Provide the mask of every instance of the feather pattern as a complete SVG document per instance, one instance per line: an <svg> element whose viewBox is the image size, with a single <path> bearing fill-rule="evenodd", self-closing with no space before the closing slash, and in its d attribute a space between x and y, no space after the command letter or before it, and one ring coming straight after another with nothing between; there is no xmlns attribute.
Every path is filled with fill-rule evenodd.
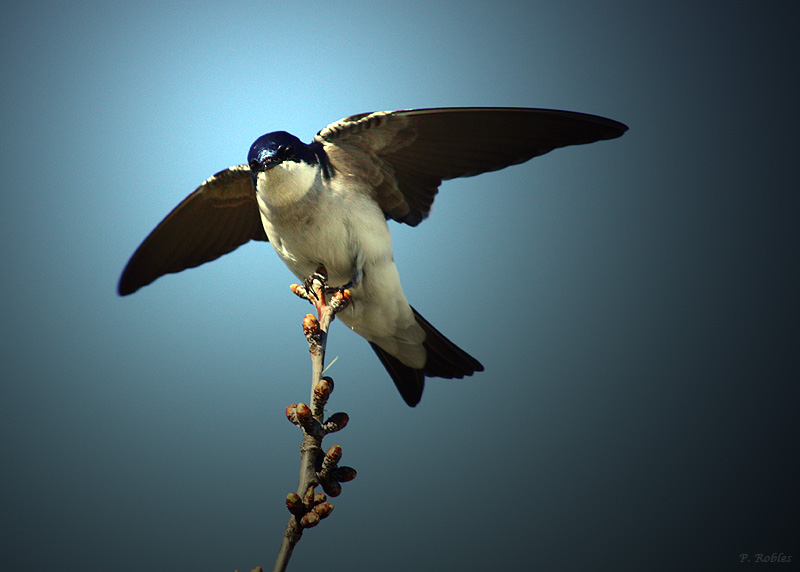
<svg viewBox="0 0 800 572"><path fill-rule="evenodd" d="M134 253L123 272L118 285L119 295L128 295L149 284L164 274L174 273L203 264L232 251L250 240L267 241L266 236L260 219L251 172L247 165L239 165L219 172L205 181L185 199L155 228Z"/></svg>
<svg viewBox="0 0 800 572"><path fill-rule="evenodd" d="M442 180L475 175L521 163L560 147L589 143L622 135L628 127L616 121L588 114L544 109L500 108L438 108L376 112L356 115L338 121L321 130L315 138L315 143L321 143L334 168L351 174L354 165L358 165L359 175L370 182L376 199L387 217L414 226L427 217Z"/></svg>

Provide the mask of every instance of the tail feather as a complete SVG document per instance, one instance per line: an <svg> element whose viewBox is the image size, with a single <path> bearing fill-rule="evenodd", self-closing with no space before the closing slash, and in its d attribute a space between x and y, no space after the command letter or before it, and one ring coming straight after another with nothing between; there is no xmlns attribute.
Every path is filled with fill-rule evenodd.
<svg viewBox="0 0 800 572"><path fill-rule="evenodd" d="M374 343L370 342L371 346L391 377L404 400L409 406L414 407L420 400L424 390L424 377L460 378L471 375L477 371L484 371L483 366L474 358L453 343L437 330L412 307L417 322L423 329L426 335L423 345L427 354L426 363L422 369L416 369L406 365Z"/></svg>

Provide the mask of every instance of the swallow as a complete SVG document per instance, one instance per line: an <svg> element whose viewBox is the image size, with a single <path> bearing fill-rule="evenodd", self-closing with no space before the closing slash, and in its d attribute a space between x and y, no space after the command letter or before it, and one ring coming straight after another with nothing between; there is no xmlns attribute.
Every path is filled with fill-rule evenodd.
<svg viewBox="0 0 800 572"><path fill-rule="evenodd" d="M323 266L330 286L350 289L351 304L336 316L349 328L367 340L410 407L420 403L426 377L461 378L483 370L482 364L447 338L420 315L406 300L394 261L388 219L415 227L427 218L442 181L502 169L562 147L618 138L628 129L624 124L599 116L559 110L519 108L437 108L364 113L341 119L320 130L309 144L282 130L261 135L249 149L247 163L224 169L205 181L170 213L137 248L120 277L118 294L127 296L160 277L209 262L250 241L268 241L292 273L303 281Z"/></svg>

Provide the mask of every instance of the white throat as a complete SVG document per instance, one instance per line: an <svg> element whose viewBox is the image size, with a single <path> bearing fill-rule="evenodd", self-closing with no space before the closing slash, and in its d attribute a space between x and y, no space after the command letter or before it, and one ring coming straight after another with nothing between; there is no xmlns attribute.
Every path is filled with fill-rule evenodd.
<svg viewBox="0 0 800 572"><path fill-rule="evenodd" d="M259 199L269 208L276 208L287 207L303 201L314 187L315 181L320 173L319 165L310 165L304 162L285 161L266 171L257 173L256 186L256 191Z"/></svg>

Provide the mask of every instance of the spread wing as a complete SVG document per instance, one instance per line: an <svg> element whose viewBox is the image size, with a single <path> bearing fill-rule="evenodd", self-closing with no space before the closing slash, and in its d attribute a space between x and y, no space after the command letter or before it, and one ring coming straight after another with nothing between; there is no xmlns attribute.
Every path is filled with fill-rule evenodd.
<svg viewBox="0 0 800 572"><path fill-rule="evenodd" d="M128 295L149 284L164 274L179 272L215 259L251 240L267 241L267 237L262 226L250 169L247 165L239 165L219 172L207 180L177 206L149 235L132 256L121 276L118 287L119 295Z"/></svg>
<svg viewBox="0 0 800 572"><path fill-rule="evenodd" d="M619 137L628 129L624 124L603 117L573 112L542 109L508 108L439 108L378 112L355 115L338 121L321 130L314 139L321 146L336 174L356 176L369 184L386 216L413 226L419 224L428 214L442 180L475 175L521 163L557 148Z"/></svg>

